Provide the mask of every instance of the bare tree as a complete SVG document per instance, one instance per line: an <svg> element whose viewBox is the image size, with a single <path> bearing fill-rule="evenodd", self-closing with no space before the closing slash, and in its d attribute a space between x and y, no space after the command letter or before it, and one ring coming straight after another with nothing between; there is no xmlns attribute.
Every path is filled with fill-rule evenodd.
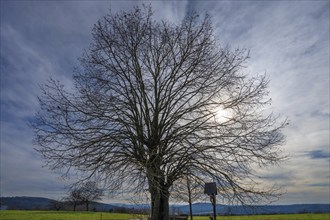
<svg viewBox="0 0 330 220"><path fill-rule="evenodd" d="M92 181L88 181L81 186L80 191L80 198L83 203L85 203L86 207L86 211L89 211L89 206L91 203L92 202L99 200L100 200L103 195L103 190L99 188L98 187L96 182Z"/></svg>
<svg viewBox="0 0 330 220"><path fill-rule="evenodd" d="M69 196L64 199L68 201L73 205L73 211L76 211L77 204L78 205L86 204L86 211L89 211L89 207L90 203L95 201L100 200L103 195L103 190L99 188L98 187L96 182L94 181L88 181L73 186L69 192Z"/></svg>
<svg viewBox="0 0 330 220"><path fill-rule="evenodd" d="M50 203L50 208L54 210L58 211L64 208L65 204L65 202L61 200L52 200Z"/></svg>
<svg viewBox="0 0 330 220"><path fill-rule="evenodd" d="M74 188L72 188L69 192L69 196L63 199L64 201L68 201L73 207L73 211L76 211L76 207L79 205L84 204L82 203L81 194L81 189L80 189L76 187Z"/></svg>
<svg viewBox="0 0 330 220"><path fill-rule="evenodd" d="M187 202L189 205L189 211L190 219L193 220L193 211L192 206L194 201L196 201L202 197L204 190L204 184L198 179L193 179L193 175L188 175L185 177L178 181L176 181L176 184L172 187L171 192L171 197L177 201L182 202Z"/></svg>
<svg viewBox="0 0 330 220"><path fill-rule="evenodd" d="M209 16L200 19L198 15L189 15L179 24L174 24L164 21L159 22L154 20L152 11L149 7L141 9L136 7L133 11L107 15L97 22L93 30L93 41L89 49L81 59L82 68L74 74L75 87L72 93L64 89L60 82L51 79L43 88L43 95L39 97L41 108L32 124L36 135L36 142L40 146L39 151L51 169L73 168L87 174L84 178L95 176L104 181L110 190L117 190L123 188L137 191L148 190L151 198L151 219L156 220L169 220L169 204L170 188L187 175L201 181L216 181L221 196L245 203L250 203L274 194L272 189L260 189L256 183L254 164L262 167L278 163L281 159L279 146L284 140L281 130L286 122L278 122L277 117L262 110L272 101L268 97L267 87L269 79L264 75L250 77L242 71L248 57L248 51L238 49L232 50L228 47L221 47L215 37Z"/></svg>

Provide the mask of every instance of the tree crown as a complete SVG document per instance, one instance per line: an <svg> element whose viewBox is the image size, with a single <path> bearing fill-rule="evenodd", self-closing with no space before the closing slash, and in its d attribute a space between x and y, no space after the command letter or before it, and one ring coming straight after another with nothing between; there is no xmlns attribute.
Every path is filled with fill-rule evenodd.
<svg viewBox="0 0 330 220"><path fill-rule="evenodd" d="M180 24L172 24L165 21L158 22L154 20L152 10L147 7L142 9L136 7L133 11L106 15L93 27L93 43L81 59L82 69L74 75L75 85L75 93L68 93L59 82L53 80L44 86L43 94L40 98L41 109L33 124L36 134L36 141L40 146L39 151L53 169L72 167L103 179L111 189L116 190L123 186L139 190L154 186L159 189L169 189L179 180L188 175L201 182L211 179L217 182L220 194L243 201L256 199L255 195L265 196L266 192L255 187L254 171L252 165L257 164L262 167L279 162L281 158L278 147L284 140L281 130L286 122L278 123L277 117L271 114L266 114L260 109L270 103L267 88L269 79L264 75L249 77L241 71L249 55L247 51L238 49L234 50L219 45L214 34L210 17L206 15L203 19L194 14L186 17ZM228 112L225 116L218 117L218 111Z"/></svg>

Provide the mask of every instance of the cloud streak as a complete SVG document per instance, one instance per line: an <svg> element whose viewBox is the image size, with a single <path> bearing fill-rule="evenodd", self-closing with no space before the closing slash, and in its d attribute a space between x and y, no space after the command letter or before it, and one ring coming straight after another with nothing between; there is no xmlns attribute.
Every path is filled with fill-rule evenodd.
<svg viewBox="0 0 330 220"><path fill-rule="evenodd" d="M330 155L329 152L326 152L322 150L311 150L313 151L306 152L306 155L311 159L330 159Z"/></svg>

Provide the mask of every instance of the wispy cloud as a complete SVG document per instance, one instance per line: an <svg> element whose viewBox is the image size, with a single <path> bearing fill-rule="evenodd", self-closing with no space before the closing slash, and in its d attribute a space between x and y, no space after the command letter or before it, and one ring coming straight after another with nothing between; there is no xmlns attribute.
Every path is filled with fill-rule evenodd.
<svg viewBox="0 0 330 220"><path fill-rule="evenodd" d="M20 33L12 27L8 25L1 25L1 44L2 42L1 51L1 70L2 74L1 79L1 86L2 90L1 95L1 101L3 106L2 110L20 117L29 116L36 107L37 103L36 97L38 93L38 83L41 83L50 72L52 72L52 66L47 59L30 46L30 42Z"/></svg>
<svg viewBox="0 0 330 220"><path fill-rule="evenodd" d="M289 180L293 179L293 178L292 174L281 172L283 173L274 173L262 176L263 180L264 179L275 181L279 180L282 181Z"/></svg>
<svg viewBox="0 0 330 220"><path fill-rule="evenodd" d="M306 152L306 154L309 158L314 159L330 159L330 156L329 152L326 152L322 150L311 150L313 151Z"/></svg>
<svg viewBox="0 0 330 220"><path fill-rule="evenodd" d="M325 182L321 183L317 183L311 184L307 184L307 186L316 187L330 187L330 182Z"/></svg>

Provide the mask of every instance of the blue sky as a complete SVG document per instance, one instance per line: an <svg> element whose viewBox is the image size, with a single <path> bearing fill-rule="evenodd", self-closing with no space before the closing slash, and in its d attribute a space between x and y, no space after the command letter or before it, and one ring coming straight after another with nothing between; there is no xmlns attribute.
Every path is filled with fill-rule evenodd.
<svg viewBox="0 0 330 220"><path fill-rule="evenodd" d="M222 44L227 44L234 48L246 48L250 50L251 57L245 71L251 75L267 72L271 80L269 93L274 103L269 110L277 114L281 114L282 118L288 117L290 124L283 133L288 137L282 150L291 157L279 166L260 171L265 184L276 183L284 187L285 193L277 203L282 204L305 203L330 203L330 193L329 104L329 1L154 1L150 2L126 1L1 1L1 70L1 145L0 188L1 196L39 196L53 198L61 198L65 192L64 186L71 180L62 180L57 173L52 173L46 168L42 168L42 162L32 143L33 135L27 124L28 120L32 119L38 108L37 97L40 92L39 86L52 77L59 80L68 87L72 86L72 75L74 67L79 65L77 60L91 43L91 30L95 22L110 10L114 12L131 9L134 5L151 4L155 12L156 18L179 22L188 10L195 10L202 14L206 12L211 13L216 35ZM108 196L104 201L113 201Z"/></svg>

